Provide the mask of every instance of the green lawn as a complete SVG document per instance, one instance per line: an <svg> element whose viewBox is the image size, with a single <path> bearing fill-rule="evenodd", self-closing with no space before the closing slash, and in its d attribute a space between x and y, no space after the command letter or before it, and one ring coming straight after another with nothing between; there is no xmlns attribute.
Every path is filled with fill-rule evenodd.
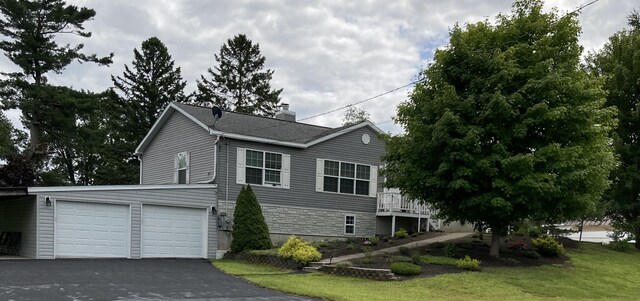
<svg viewBox="0 0 640 301"><path fill-rule="evenodd" d="M214 265L227 273L240 276L258 285L286 292L332 300L490 300L638 300L640 296L637 288L640 281L640 252L624 253L616 252L599 245L585 244L581 251L570 251L571 264L525 268L486 268L481 272L473 272L443 275L431 278L423 278L399 282L382 282L362 279L339 277L320 273L304 274L291 274L285 271L270 267L224 260L214 262Z"/></svg>

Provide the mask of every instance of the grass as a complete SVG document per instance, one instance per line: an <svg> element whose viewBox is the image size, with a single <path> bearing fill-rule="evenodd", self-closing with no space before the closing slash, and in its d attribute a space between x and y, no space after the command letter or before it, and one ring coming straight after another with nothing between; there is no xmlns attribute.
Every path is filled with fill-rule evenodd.
<svg viewBox="0 0 640 301"><path fill-rule="evenodd" d="M423 255L420 258L423 263L439 265L449 265L456 266L458 260L459 259L442 256Z"/></svg>
<svg viewBox="0 0 640 301"><path fill-rule="evenodd" d="M585 244L580 251L570 251L571 263L567 265L557 265L522 268L486 268L480 273L464 273L450 274L429 278L420 278L399 282L384 282L362 279L341 277L319 273L305 274L293 274L276 268L232 261L215 261L214 265L225 272L242 277L258 285L290 293L321 298L328 300L378 300L382 301L402 299L407 300L606 300L626 300L637 299L637 284L640 280L640 252L636 251L626 253L616 252L599 245Z"/></svg>

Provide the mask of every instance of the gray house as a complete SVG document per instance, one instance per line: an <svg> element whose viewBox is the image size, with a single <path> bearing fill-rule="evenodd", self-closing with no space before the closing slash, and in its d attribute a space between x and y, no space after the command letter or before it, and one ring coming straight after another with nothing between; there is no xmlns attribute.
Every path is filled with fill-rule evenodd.
<svg viewBox="0 0 640 301"><path fill-rule="evenodd" d="M336 129L295 122L295 114L286 107L273 118L227 112L216 121L208 108L172 103L165 110L136 150L140 160L140 185L69 187L0 188L0 253L18 253L23 257L40 259L110 257L134 259L160 257L185 258L217 258L228 248L235 200L242 186L250 184L257 196L274 240L282 240L292 234L314 238L349 237L367 237L377 234L391 234L399 227L416 230L432 224L429 208L405 198L397 191L380 188L383 180L378 174L385 143L378 137L381 131L368 121Z"/></svg>
<svg viewBox="0 0 640 301"><path fill-rule="evenodd" d="M219 249L226 249L230 238L228 232L237 196L242 186L250 184L257 196L273 238L278 242L293 234L314 238L339 237L367 237L382 233L389 234L400 225L416 231L422 221L423 229L431 222L428 208L401 197L399 192L381 189L383 180L378 174L384 149L384 141L379 138L380 130L368 121L346 127L330 128L296 122L296 114L288 109L288 104L272 118L225 111L220 119L215 120L210 108L176 103L172 103L165 110L136 150L141 163L139 184L148 185L211 183L217 184L219 227Z"/></svg>

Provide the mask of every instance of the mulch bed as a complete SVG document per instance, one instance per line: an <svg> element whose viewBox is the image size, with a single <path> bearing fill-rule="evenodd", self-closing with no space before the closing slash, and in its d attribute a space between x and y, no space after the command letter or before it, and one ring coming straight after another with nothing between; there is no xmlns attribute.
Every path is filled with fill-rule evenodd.
<svg viewBox="0 0 640 301"><path fill-rule="evenodd" d="M524 244L528 250L533 250L531 243L531 239L527 237L515 237L504 238L501 242L500 257L496 258L489 255L489 248L490 236L486 235L483 240L476 238L465 238L451 241L447 243L453 243L458 251L457 257L463 257L468 254L471 258L477 259L481 261L481 267L529 267L553 264L565 264L569 258L565 256L552 258L544 257L537 259L526 257L524 251L517 251L510 248L515 242ZM385 254L356 259L351 261L355 267L378 268L390 269L391 256L399 256L398 252L391 254ZM423 264L422 274L415 276L402 276L401 279L410 279L418 277L431 277L444 274L465 272L453 265L445 265ZM435 243L416 249L411 249L411 252L418 252L422 255L445 256L445 243ZM565 250L579 248L579 242L564 237L560 237L556 239L565 246ZM348 254L359 253L353 250L354 246L347 250L337 246L332 250L339 250L343 251L342 255ZM423 236L413 240L407 241L406 240L401 243L391 244L391 246L395 246L427 238ZM380 246L376 246L372 250L384 248Z"/></svg>
<svg viewBox="0 0 640 301"><path fill-rule="evenodd" d="M360 253L364 252L366 247L373 251L401 245L447 234L439 231L433 231L431 232L422 232L413 234L406 238L400 239L387 236L380 236L377 245L369 244L364 243L369 239L361 238L356 238L344 240L340 240L321 242L315 242L314 245L316 245L318 250L322 255L322 259L339 256Z"/></svg>

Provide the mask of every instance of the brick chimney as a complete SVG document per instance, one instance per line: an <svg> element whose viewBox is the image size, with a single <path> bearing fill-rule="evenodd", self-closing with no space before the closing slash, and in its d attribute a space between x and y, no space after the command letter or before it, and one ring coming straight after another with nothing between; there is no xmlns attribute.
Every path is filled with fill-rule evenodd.
<svg viewBox="0 0 640 301"><path fill-rule="evenodd" d="M281 106L281 110L275 114L275 118L277 119L289 121L294 122L296 122L296 113L293 111L289 111L289 104L285 103L284 102Z"/></svg>

